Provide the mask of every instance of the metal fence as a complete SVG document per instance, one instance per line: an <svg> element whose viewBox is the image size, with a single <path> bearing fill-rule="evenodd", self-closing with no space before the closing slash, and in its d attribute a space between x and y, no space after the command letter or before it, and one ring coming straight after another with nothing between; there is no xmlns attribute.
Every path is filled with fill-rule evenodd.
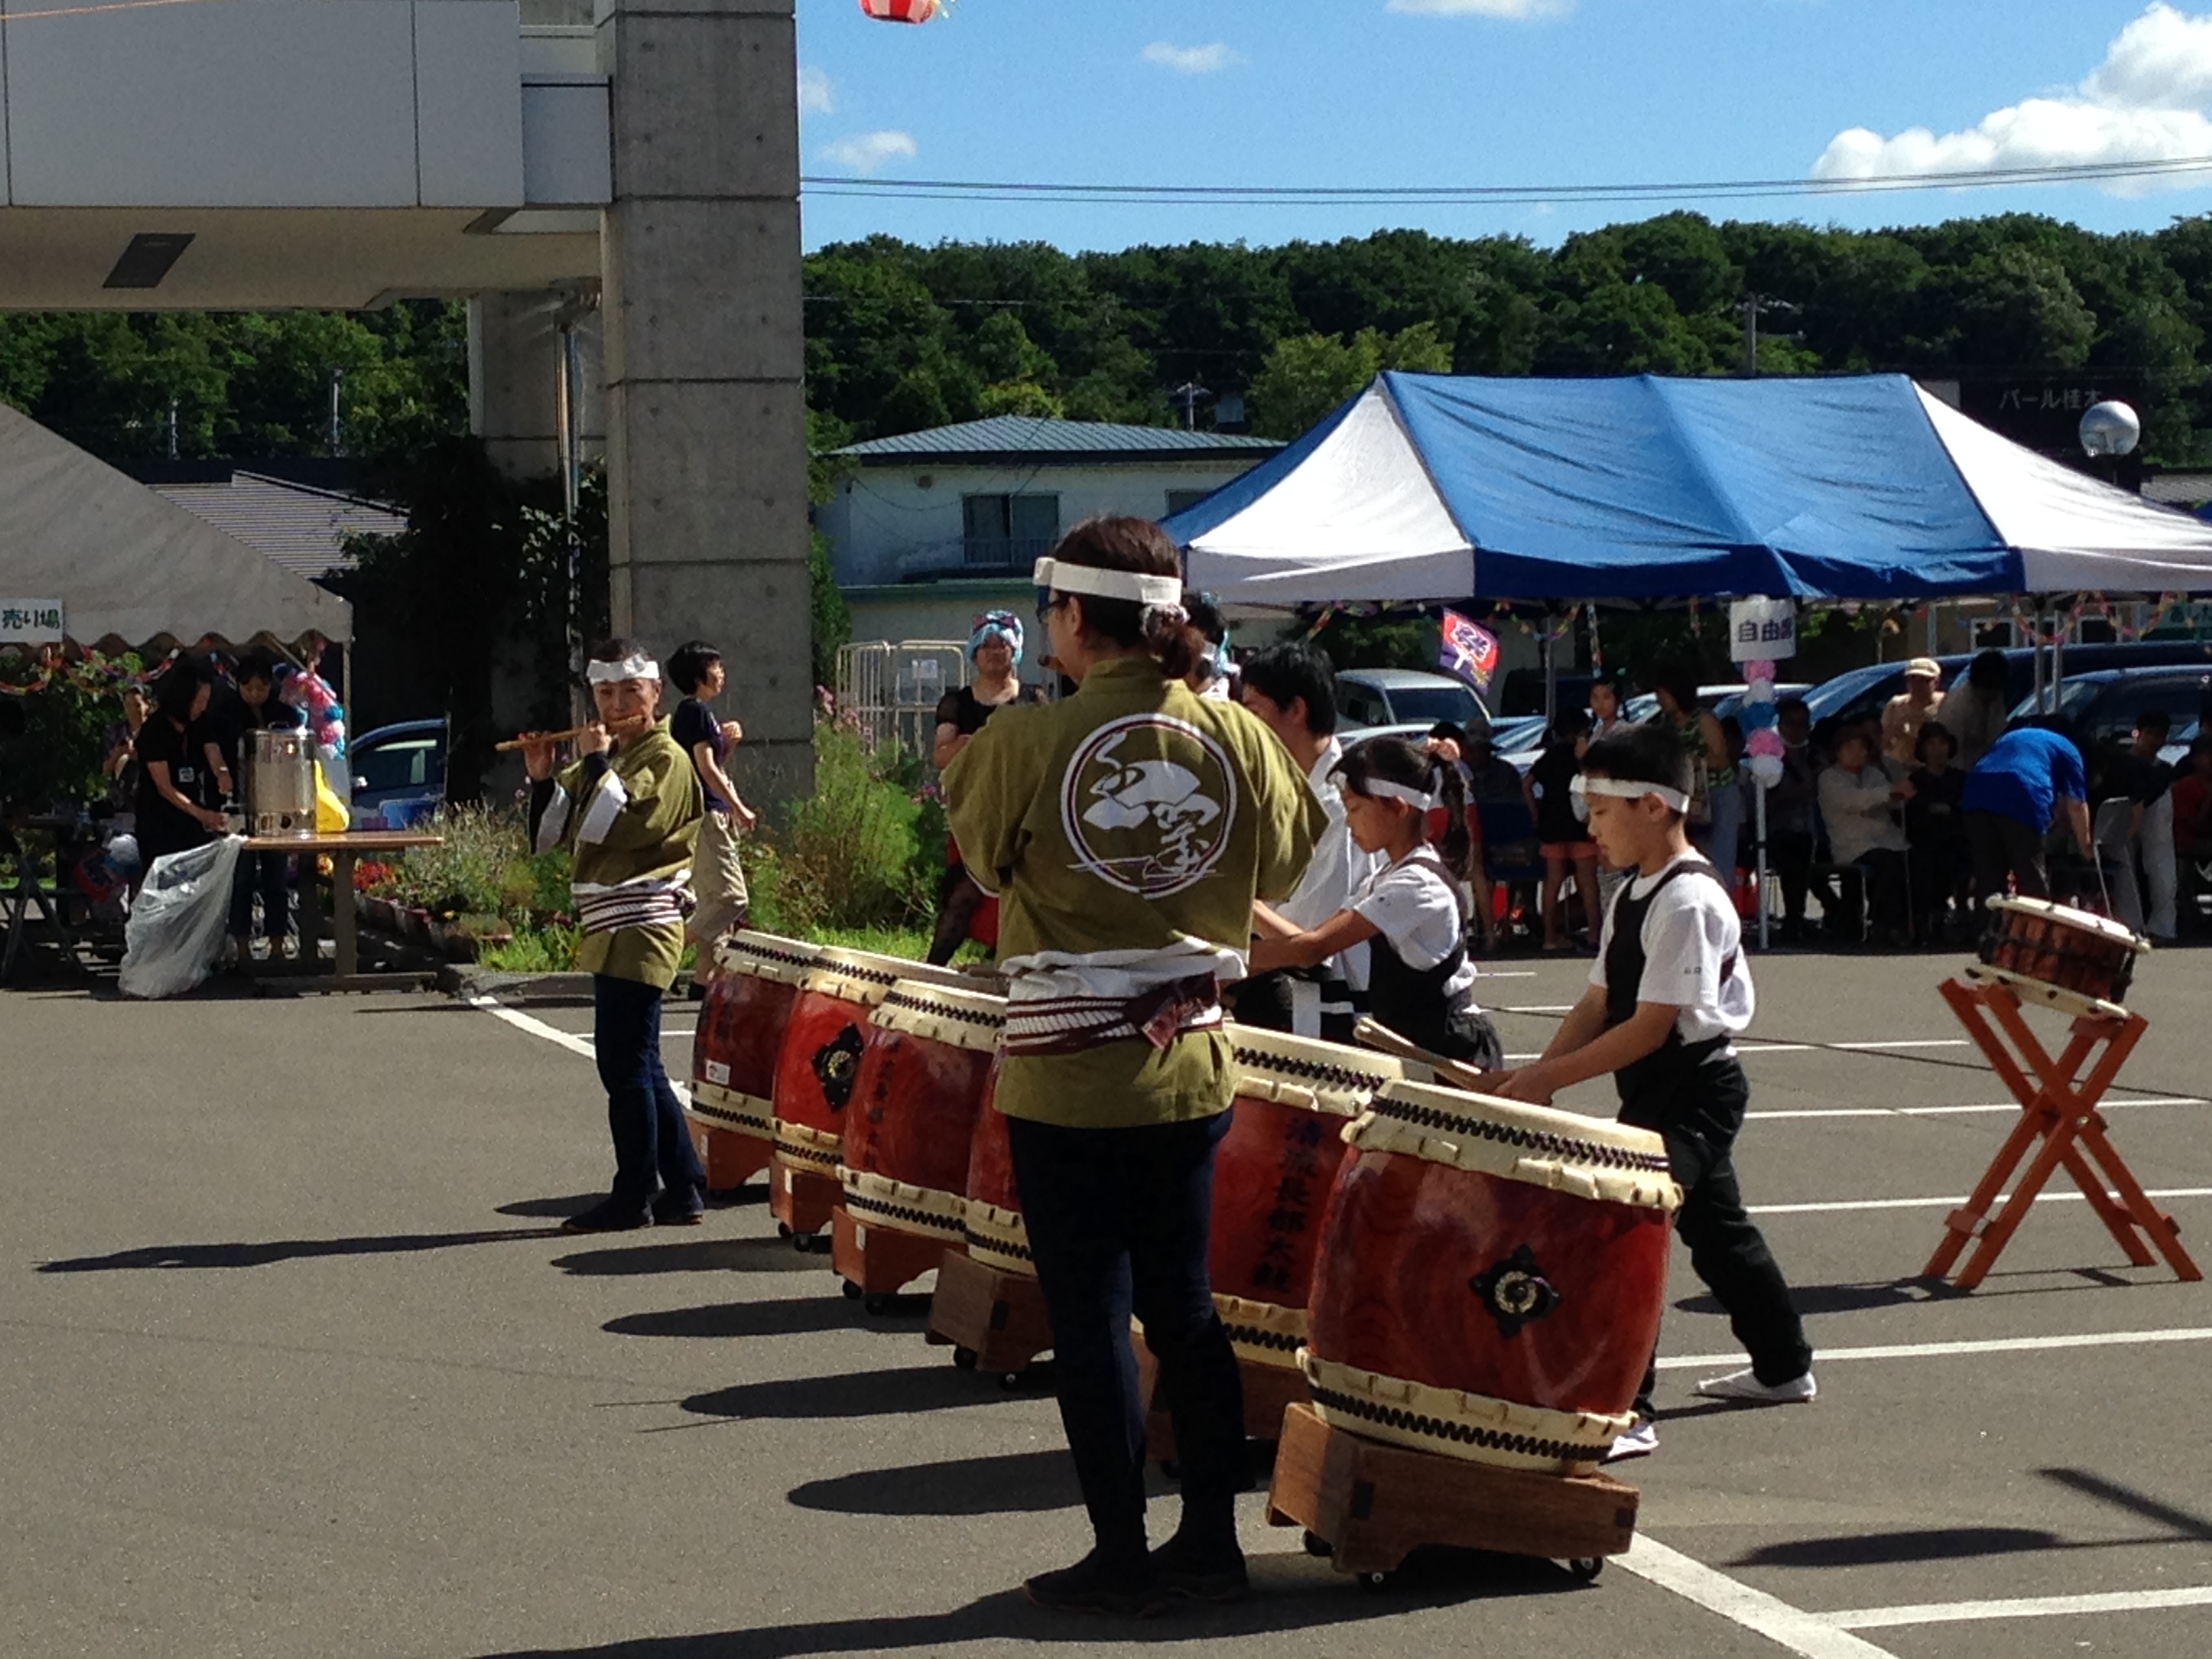
<svg viewBox="0 0 2212 1659"><path fill-rule="evenodd" d="M858 641L840 648L836 691L840 711L857 720L872 746L929 759L939 699L969 682L969 666L963 641Z"/></svg>

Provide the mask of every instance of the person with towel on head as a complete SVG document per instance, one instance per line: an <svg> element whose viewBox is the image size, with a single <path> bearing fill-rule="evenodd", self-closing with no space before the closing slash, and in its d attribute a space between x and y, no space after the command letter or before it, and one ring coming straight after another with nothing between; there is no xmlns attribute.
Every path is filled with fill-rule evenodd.
<svg viewBox="0 0 2212 1659"><path fill-rule="evenodd" d="M1021 620L1011 611L995 609L978 617L966 651L975 674L973 682L944 696L938 704L932 761L941 774L1000 708L1041 700L1039 690L1019 681L1017 672L1024 658L1024 634ZM946 866L939 888L939 910L927 960L936 966L948 964L969 935L986 896L962 864L957 845L948 837Z"/></svg>
<svg viewBox="0 0 2212 1659"><path fill-rule="evenodd" d="M1158 1611L1170 1595L1233 1601L1249 1589L1233 1502L1251 1480L1238 1364L1212 1299L1208 1265L1214 1150L1228 1129L1236 1079L1220 988L1243 975L1255 900L1285 897L1303 876L1328 817L1281 744L1243 707L1194 696L1185 681L1207 645L1188 623L1178 549L1152 521L1115 516L1079 524L1036 568L1041 617L1055 661L1079 690L1054 705L1002 710L969 739L945 776L951 823L967 869L1001 900L999 956L1009 996L995 1107L1005 1115L1033 1261L1054 1338L1059 1408L1094 1533L1096 1547L1077 1565L1030 1578L1028 1598L1051 1609L1139 1616ZM1147 1551L1143 1407L1129 1333L1133 1310L1158 1362L1158 1396L1172 1417L1182 1472L1182 1521L1171 1540Z"/></svg>
<svg viewBox="0 0 2212 1659"><path fill-rule="evenodd" d="M567 1232L616 1232L650 1224L687 1225L703 1221L705 1179L682 1108L664 1069L660 1044L661 1002L678 971L691 898L689 882L704 805L697 769L659 715L660 665L632 641L617 637L592 647L586 671L598 721L577 741L578 758L557 771L555 740L524 733L531 835L535 850L569 849L572 892L582 934L578 965L593 976L593 1048L607 1104L617 1168L610 1197L562 1224Z"/></svg>

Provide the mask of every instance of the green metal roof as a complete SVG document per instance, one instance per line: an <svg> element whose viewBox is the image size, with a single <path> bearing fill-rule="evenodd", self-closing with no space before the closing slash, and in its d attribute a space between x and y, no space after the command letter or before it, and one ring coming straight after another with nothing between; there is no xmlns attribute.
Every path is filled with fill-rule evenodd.
<svg viewBox="0 0 2212 1659"><path fill-rule="evenodd" d="M854 444L830 453L873 465L925 459L945 462L969 460L995 462L1014 458L1033 460L1048 457L1115 462L1199 459L1240 456L1259 458L1283 448L1277 441L1246 435L1185 430L1182 428L1006 416L941 427Z"/></svg>

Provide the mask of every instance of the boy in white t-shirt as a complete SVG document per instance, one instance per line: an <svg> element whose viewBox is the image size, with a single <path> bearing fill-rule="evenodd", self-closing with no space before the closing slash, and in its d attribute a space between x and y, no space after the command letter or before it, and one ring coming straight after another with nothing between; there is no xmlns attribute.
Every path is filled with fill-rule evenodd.
<svg viewBox="0 0 2212 1659"><path fill-rule="evenodd" d="M1690 844L1683 826L1691 784L1686 759L1674 733L1652 726L1625 728L1591 744L1578 783L1588 801L1589 830L1608 866L1634 872L1613 902L1588 988L1539 1060L1496 1079L1492 1091L1509 1098L1547 1104L1556 1091L1611 1071L1621 1097L1620 1121L1661 1133L1685 1199L1675 1222L1698 1274L1712 1290L1753 1361L1751 1368L1700 1382L1699 1394L1760 1405L1809 1401L1816 1396L1811 1351L1784 1277L1742 1203L1731 1154L1747 1107L1748 1086L1731 1042L1749 1026L1754 1006L1752 982L1741 953L1740 924L1726 886ZM1638 1425L1615 1445L1615 1457L1641 1455L1656 1448L1651 1401L1656 1367L1637 1402Z"/></svg>

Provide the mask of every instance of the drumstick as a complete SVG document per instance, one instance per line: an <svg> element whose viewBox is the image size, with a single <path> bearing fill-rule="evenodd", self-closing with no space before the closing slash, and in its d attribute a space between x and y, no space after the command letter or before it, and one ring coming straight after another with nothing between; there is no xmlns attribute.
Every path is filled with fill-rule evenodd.
<svg viewBox="0 0 2212 1659"><path fill-rule="evenodd" d="M1399 1059L1410 1060L1429 1066L1439 1078L1467 1089L1480 1091L1484 1073L1423 1049L1369 1017L1362 1016L1356 1023L1354 1032L1356 1042Z"/></svg>

